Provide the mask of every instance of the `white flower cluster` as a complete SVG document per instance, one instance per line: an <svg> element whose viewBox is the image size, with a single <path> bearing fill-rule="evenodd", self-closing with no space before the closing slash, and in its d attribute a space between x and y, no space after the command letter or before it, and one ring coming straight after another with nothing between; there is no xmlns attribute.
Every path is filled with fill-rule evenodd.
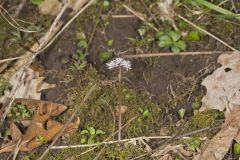
<svg viewBox="0 0 240 160"><path fill-rule="evenodd" d="M122 67L128 71L132 69L131 66L131 62L126 60L122 58L117 58L107 63L106 64L108 69L113 69L117 67Z"/></svg>

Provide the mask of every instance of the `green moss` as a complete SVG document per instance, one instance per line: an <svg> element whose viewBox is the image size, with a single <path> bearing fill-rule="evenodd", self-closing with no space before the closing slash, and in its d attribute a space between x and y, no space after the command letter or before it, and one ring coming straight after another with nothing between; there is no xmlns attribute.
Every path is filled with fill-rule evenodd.
<svg viewBox="0 0 240 160"><path fill-rule="evenodd" d="M149 98L145 95L139 95L134 90L129 88L127 84L123 83L115 82L105 85L97 72L94 68L88 67L84 72L84 76L78 79L74 87L66 89L67 94L67 98L64 103L69 106L69 110L64 114L56 118L61 121L65 122L74 111L75 113L75 107L81 107L80 111L77 115L81 120L81 124L79 130L75 133L67 140L68 144L81 144L81 138L83 138L81 131L87 127L93 127L104 131L106 134L96 137L95 141L103 141L115 132L118 128L118 118L116 115L116 106L121 105L127 106L127 111L122 116L122 125L127 124L131 118L136 117L133 121L122 130L122 138L128 138L142 136L148 136L157 135L159 129L156 124L158 123L157 120L161 114L161 107L154 103L150 102ZM126 159L129 157L134 157L144 150L131 145L127 147L110 145L105 147L105 152L101 155L103 159L107 157L112 158L114 157L118 159ZM71 149L67 150L55 151L48 155L48 159L62 159L61 152L64 157L77 156L87 149ZM97 84L96 89L83 106L80 106L81 101L93 84ZM93 159L102 147L102 146L88 154L82 159ZM144 110L148 110L150 114L146 116L139 112L139 108ZM117 138L115 136L112 140Z"/></svg>
<svg viewBox="0 0 240 160"><path fill-rule="evenodd" d="M212 128L220 125L221 123L221 121L220 120L224 118L224 113L217 110L209 110L202 112L198 113L194 116L185 124L184 133L185 133L196 130L204 128L211 127ZM206 132L202 132L198 134L194 135L197 136L204 136L211 137L215 134L216 130L207 130Z"/></svg>

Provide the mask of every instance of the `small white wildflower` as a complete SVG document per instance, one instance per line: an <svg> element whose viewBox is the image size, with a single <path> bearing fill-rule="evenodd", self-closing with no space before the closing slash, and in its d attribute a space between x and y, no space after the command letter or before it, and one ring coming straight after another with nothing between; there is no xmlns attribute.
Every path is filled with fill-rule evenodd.
<svg viewBox="0 0 240 160"><path fill-rule="evenodd" d="M113 69L117 67L121 67L120 66L127 70L128 71L132 69L131 66L131 62L126 60L122 58L117 58L107 63L106 64L108 69Z"/></svg>

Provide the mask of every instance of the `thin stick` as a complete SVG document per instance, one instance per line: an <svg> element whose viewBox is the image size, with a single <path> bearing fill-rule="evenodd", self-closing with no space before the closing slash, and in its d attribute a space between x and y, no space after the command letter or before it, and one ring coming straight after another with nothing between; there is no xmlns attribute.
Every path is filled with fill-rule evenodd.
<svg viewBox="0 0 240 160"><path fill-rule="evenodd" d="M106 140L100 143L94 144L89 144L77 145L59 146L52 146L51 149L58 149L75 148L82 148L98 146L103 145L114 144L118 143L131 142L140 140L144 140L161 139L167 139L174 140L183 138L187 138L192 135L209 130L212 130L220 128L221 127L209 128L211 127L207 127L205 128L204 128L187 133L181 134L183 135L175 136L150 136L148 137L144 136L140 136L140 137L124 139L111 141L106 141L111 138L109 138ZM111 136L112 138L114 134L118 133L118 131ZM121 127L124 128L122 127L127 126L125 125Z"/></svg>
<svg viewBox="0 0 240 160"><path fill-rule="evenodd" d="M203 32L213 38L221 43L227 47L234 51L238 51L238 50L234 48L219 38L206 30L205 30L202 28L193 23L185 18L178 14L175 15L181 19L194 27L199 30Z"/></svg>
<svg viewBox="0 0 240 160"><path fill-rule="evenodd" d="M58 149L73 148L83 148L97 146L110 144L121 143L134 141L143 140L158 139L167 139L173 137L171 136L153 136L149 137L141 136L140 137L125 139L110 141L105 141L101 143L96 144L92 144L78 145L61 146L54 146L50 148L53 149Z"/></svg>
<svg viewBox="0 0 240 160"><path fill-rule="evenodd" d="M137 16L133 15L112 15L112 18L135 18Z"/></svg>
<svg viewBox="0 0 240 160"><path fill-rule="evenodd" d="M120 57L127 58L142 58L155 57L159 57L174 56L184 56L199 55L208 55L215 54L224 53L222 52L227 53L234 53L231 51L226 51L228 52L220 51L199 51L197 52L182 52L175 54L177 53L171 53L173 52L167 53L148 53L144 54L128 55L120 55Z"/></svg>
<svg viewBox="0 0 240 160"><path fill-rule="evenodd" d="M38 159L38 160L42 160L47 154L59 138L60 138L64 131L73 120L76 117L77 113L83 108L81 108L87 100L91 95L96 88L96 85L92 86L91 88L85 96L83 100L81 101L80 105L79 105L75 107L75 111L68 120L67 122L56 136L52 142L49 146Z"/></svg>
<svg viewBox="0 0 240 160"><path fill-rule="evenodd" d="M119 130L118 135L118 140L121 140L121 132L122 118L122 100L121 95L117 95L119 96L118 102L119 100L119 104L118 108L119 112L118 119L118 126ZM121 92L122 90L122 69L123 68L119 67L119 73L118 75L119 85L118 89L119 88L118 92Z"/></svg>
<svg viewBox="0 0 240 160"><path fill-rule="evenodd" d="M23 58L25 58L25 56L18 56L20 57L9 58L1 60L0 59L0 64L3 63L15 60Z"/></svg>
<svg viewBox="0 0 240 160"><path fill-rule="evenodd" d="M142 14L138 12L135 11L129 7L124 4L123 5L123 6L126 10L130 12L138 18L144 22L146 21L146 20ZM151 27L156 31L158 31L158 29L156 27L152 26Z"/></svg>

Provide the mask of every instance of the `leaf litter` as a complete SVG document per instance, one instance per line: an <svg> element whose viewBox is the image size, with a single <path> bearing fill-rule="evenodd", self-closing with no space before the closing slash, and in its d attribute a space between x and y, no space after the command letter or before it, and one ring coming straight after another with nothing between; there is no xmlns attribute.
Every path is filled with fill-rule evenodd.
<svg viewBox="0 0 240 160"><path fill-rule="evenodd" d="M202 152L194 157L194 160L219 160L223 159L228 152L234 140L240 143L240 81L240 53L234 53L232 54L223 54L219 56L218 61L222 66L215 71L210 75L203 80L202 85L206 87L207 91L206 95L202 98L202 107L199 109L202 111L210 109L217 109L221 111L225 111L226 118L224 123L222 124L221 129L212 139L207 145L205 149L202 150Z"/></svg>
<svg viewBox="0 0 240 160"><path fill-rule="evenodd" d="M50 84L43 81L45 77L39 76L45 71L41 67L36 65L32 65L27 71L26 76L23 83L20 87L13 105L11 111L14 109L14 105L24 106L23 110L29 110L32 116L26 116L20 117L20 119L13 116L8 116L10 122L9 128L11 133L9 141L1 146L0 153L14 151L17 147L21 151L29 151L42 145L52 140L60 131L64 126L64 124L54 120L52 118L58 116L67 110L67 107L64 105L51 102L45 101L40 100L42 90L52 88L56 86L55 84ZM0 102L4 105L8 100L11 97L12 93L16 88L23 72L23 68L20 68L11 78L9 82L12 86L12 91L6 90L4 91L4 95L0 98ZM69 135L76 131L80 124L80 120L78 117L75 122L70 123L64 131L64 135ZM14 112L21 114L21 110L14 110ZM7 114L12 114L11 112Z"/></svg>
<svg viewBox="0 0 240 160"><path fill-rule="evenodd" d="M67 108L66 106L59 104L46 101L37 100L29 99L17 99L17 103L21 103L25 105L34 112L34 113L30 120L29 119L30 123L28 123L26 131L24 133L19 129L18 125L24 125L22 124L23 120L18 122L12 121L10 125L11 135L11 140L8 142L2 145L0 152L0 153L14 151L16 147L19 147L20 152L21 151L31 151L31 150L40 146L47 142L51 141L60 131L63 128L64 124L54 120L51 118L58 116L64 112ZM75 121L69 124L64 132L64 134L70 134L74 133L79 126L80 124L80 120L78 117Z"/></svg>

